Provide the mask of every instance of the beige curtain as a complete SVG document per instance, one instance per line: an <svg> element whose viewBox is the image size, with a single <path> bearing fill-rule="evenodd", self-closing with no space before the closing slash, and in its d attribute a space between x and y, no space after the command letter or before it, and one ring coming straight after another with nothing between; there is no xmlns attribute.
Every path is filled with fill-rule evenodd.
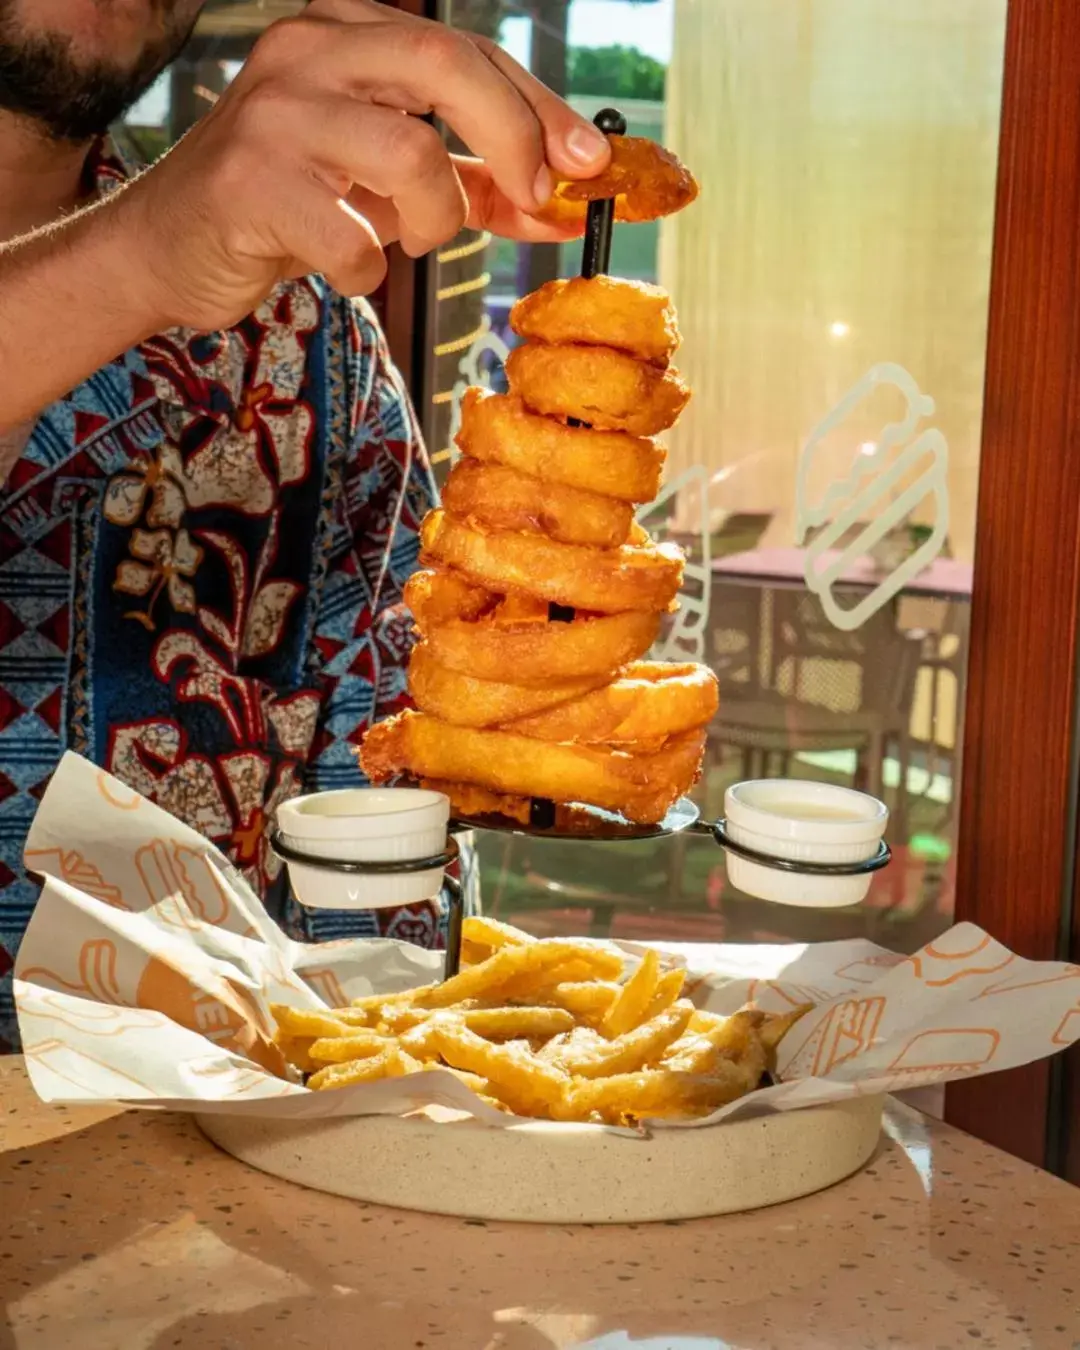
<svg viewBox="0 0 1080 1350"><path fill-rule="evenodd" d="M675 39L667 102L667 142L691 164L704 185L699 205L663 224L660 277L675 297L686 342L679 362L696 390L691 407L671 437L672 471L699 462L721 476L709 494L713 510L772 513L767 542L791 543L796 457L808 434L840 396L875 362L894 361L904 365L938 405L935 419L950 444L951 543L955 556L970 559L972 552L1006 0L675 0ZM857 445L872 440L900 405L869 403L826 457L822 472L842 476Z"/></svg>

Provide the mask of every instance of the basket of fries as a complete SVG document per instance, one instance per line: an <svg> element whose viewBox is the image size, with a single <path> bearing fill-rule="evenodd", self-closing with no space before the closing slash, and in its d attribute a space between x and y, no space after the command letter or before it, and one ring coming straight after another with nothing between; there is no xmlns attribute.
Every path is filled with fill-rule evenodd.
<svg viewBox="0 0 1080 1350"><path fill-rule="evenodd" d="M563 939L539 940L488 919L472 919L464 931L461 970L443 980L443 955L384 938L307 946L287 940L225 857L200 836L90 764L69 754L53 777L28 839L26 862L44 886L17 960L15 990L28 1073L40 1098L73 1104L112 1102L192 1113L215 1142L254 1166L304 1184L368 1200L473 1217L585 1223L682 1218L776 1203L839 1181L874 1153L885 1092L1013 1067L1064 1048L1080 1037L1080 967L1023 961L972 925L960 925L906 959L862 941L802 946L670 946L660 950Z"/></svg>
<svg viewBox="0 0 1080 1350"><path fill-rule="evenodd" d="M717 1134L659 1133L646 1121L697 1119L756 1090L771 1077L781 1039L809 1008L773 1013L748 1008L728 1016L700 1009L687 997L687 970L651 948L636 956L609 947L570 941L540 941L489 918L465 919L462 972L450 979L389 994L370 994L325 1012L274 1004L277 1045L311 1091L323 1092L441 1069L455 1078L485 1107L515 1122L497 1133L474 1115L430 1107L401 1118L378 1116L297 1123L226 1115L200 1116L200 1126L219 1146L256 1167L308 1186L370 1201L477 1218L557 1222L629 1222L692 1217L777 1203L833 1183L860 1167L877 1145L882 1109L881 1095L820 1107L796 1125L780 1114L737 1123ZM597 1125L634 1128L634 1149Z"/></svg>

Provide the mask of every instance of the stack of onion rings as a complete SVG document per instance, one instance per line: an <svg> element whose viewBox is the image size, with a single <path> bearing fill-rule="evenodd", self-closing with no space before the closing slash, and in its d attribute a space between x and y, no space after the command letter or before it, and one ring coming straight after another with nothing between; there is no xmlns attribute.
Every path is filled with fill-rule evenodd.
<svg viewBox="0 0 1080 1350"><path fill-rule="evenodd" d="M411 577L404 594L421 637L410 662L409 688L418 710L398 715L366 733L360 757L373 783L404 774L448 793L458 814L498 814L526 822L534 797L558 804L558 820L571 820L578 802L622 814L629 822L656 823L694 782L700 770L707 726L717 708L717 682L703 666L642 661L681 585L683 560L677 547L654 544L633 518L633 506L654 498L665 452L652 438L674 424L690 393L669 362L679 340L671 303L660 289L604 276L550 284L515 306L511 322L525 342L508 359L509 396L467 391L457 443L463 455L446 482L442 504L421 526L423 570ZM626 192L623 210L644 209L631 191ZM610 175L623 163L618 145Z"/></svg>

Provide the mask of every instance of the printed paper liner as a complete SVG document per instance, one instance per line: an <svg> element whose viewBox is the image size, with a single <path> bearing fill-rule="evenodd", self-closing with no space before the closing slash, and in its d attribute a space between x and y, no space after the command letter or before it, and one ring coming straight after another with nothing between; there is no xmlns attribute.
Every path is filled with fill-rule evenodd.
<svg viewBox="0 0 1080 1350"><path fill-rule="evenodd" d="M26 842L26 864L45 884L16 961L15 993L29 1076L42 1100L78 1104L118 1101L139 1107L302 1118L407 1113L432 1104L464 1110L496 1127L515 1122L480 1102L452 1074L432 1072L318 1093L288 1080L272 1038L271 1001L315 1009L346 1004L352 997L429 982L439 977L443 956L390 940L357 940L305 946L285 938L225 856L193 831L83 759L70 754L60 763ZM816 1006L781 1043L779 1085L752 1094L699 1121L657 1123L656 1128L696 1128L762 1111L799 1109L860 1094L873 1094L1003 1070L1053 1054L1080 1039L1080 965L1025 962L971 924L962 924L907 959L862 941L776 946L664 946L668 957L688 965L688 994L701 1007L727 1013L750 1003L774 1012L812 1001Z"/></svg>

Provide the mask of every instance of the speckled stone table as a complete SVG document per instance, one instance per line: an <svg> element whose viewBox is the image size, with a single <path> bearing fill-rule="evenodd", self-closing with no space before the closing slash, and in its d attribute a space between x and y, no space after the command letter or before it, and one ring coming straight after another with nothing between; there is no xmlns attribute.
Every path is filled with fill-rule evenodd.
<svg viewBox="0 0 1080 1350"><path fill-rule="evenodd" d="M901 1106L891 1110L879 1155L865 1172L829 1191L767 1211L693 1223L625 1228L537 1228L463 1222L375 1208L295 1188L245 1168L212 1148L189 1120L173 1115L56 1109L38 1103L17 1060L0 1060L0 1288L8 1330L0 1330L2 1350L325 1350L810 1350L917 1347L921 1350L1078 1350L1080 1346L1080 1191Z"/></svg>

